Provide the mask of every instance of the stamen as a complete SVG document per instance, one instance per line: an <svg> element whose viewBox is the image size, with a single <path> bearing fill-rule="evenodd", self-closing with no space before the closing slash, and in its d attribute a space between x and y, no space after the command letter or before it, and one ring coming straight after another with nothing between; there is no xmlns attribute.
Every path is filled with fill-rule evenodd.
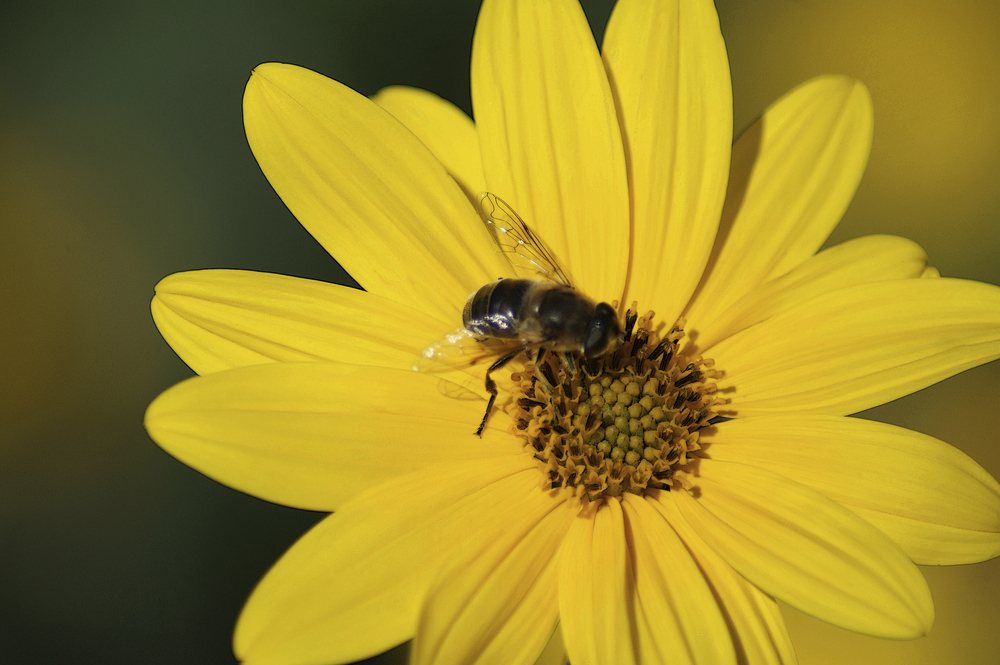
<svg viewBox="0 0 1000 665"><path fill-rule="evenodd" d="M624 339L625 343L631 342L631 335L637 320L637 314L630 309L626 312L624 334Z"/></svg>

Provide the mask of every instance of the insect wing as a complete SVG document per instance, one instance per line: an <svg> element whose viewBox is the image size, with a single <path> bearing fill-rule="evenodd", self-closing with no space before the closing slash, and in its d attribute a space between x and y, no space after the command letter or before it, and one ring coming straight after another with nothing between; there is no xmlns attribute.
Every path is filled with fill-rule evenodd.
<svg viewBox="0 0 1000 665"><path fill-rule="evenodd" d="M568 274L560 265L551 249L535 234L531 230L508 204L494 194L484 192L480 197L480 208L484 221L500 251L506 254L511 263L515 266L568 286L573 286Z"/></svg>
<svg viewBox="0 0 1000 665"><path fill-rule="evenodd" d="M497 358L523 344L518 340L504 340L493 338L482 339L463 327L456 329L422 351L418 359L413 363L412 370L420 372L442 372L465 369Z"/></svg>

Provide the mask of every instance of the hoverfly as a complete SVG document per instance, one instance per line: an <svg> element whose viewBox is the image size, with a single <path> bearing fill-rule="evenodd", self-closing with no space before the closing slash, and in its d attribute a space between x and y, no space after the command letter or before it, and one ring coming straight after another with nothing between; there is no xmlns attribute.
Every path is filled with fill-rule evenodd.
<svg viewBox="0 0 1000 665"><path fill-rule="evenodd" d="M484 416L475 434L481 436L497 396L497 387L490 374L501 368L523 352L534 350L540 355L545 349L560 354L571 372L576 371L572 353L592 359L609 353L620 345L623 335L615 310L606 302L596 302L574 288L567 274L545 243L533 233L508 204L493 194L485 193L480 196L481 214L493 240L514 266L533 271L539 278L500 278L481 287L469 295L463 310L463 326L423 351L414 369L423 372L437 364L452 368L462 368L492 360L485 377L485 388L491 394Z"/></svg>

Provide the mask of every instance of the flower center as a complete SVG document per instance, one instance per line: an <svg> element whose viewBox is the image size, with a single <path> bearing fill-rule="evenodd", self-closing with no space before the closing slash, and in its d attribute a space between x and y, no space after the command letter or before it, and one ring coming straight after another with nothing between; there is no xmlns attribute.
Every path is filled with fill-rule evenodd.
<svg viewBox="0 0 1000 665"><path fill-rule="evenodd" d="M612 354L589 360L577 355L568 358L543 351L521 371L513 374L513 398L506 408L514 423L512 433L524 439L526 446L534 452L552 489L562 488L591 500L619 496L624 492L641 494L647 489L669 489L680 480L674 474L690 460L690 454L699 449L698 432L716 416L715 407L727 401L716 397L714 361L680 354L679 343L684 336L682 319L663 335L663 323L654 329L652 312L637 320L634 306L626 314L624 344Z"/></svg>

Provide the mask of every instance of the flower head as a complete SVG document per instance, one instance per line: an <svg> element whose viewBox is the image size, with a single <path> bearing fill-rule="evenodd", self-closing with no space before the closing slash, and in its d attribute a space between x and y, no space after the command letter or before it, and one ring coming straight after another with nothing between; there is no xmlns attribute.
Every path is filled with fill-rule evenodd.
<svg viewBox="0 0 1000 665"><path fill-rule="evenodd" d="M779 100L733 144L729 68L714 8L707 1L620 0L599 53L577 2L485 1L476 31L472 75L475 124L448 103L422 91L391 87L370 100L309 70L277 63L257 67L247 86L243 109L248 139L262 170L292 212L366 290L240 270L206 271L169 276L158 286L152 312L165 338L199 375L161 394L146 414L150 436L181 460L235 488L287 505L334 512L299 540L261 581L244 608L234 639L237 656L249 663L347 663L412 639L414 662L558 662L567 651L573 663L795 662L775 599L845 628L894 639L924 635L934 619L930 595L915 563L952 564L983 560L1000 554L1000 485L962 452L925 435L848 416L1000 356L1000 288L937 276L919 246L901 238L870 235L818 252L848 204L864 169L871 140L873 108L863 85L841 77L814 78ZM481 439L472 435L486 405L482 363L434 374L409 370L423 349L461 324L465 298L499 277L526 277L495 245L475 206L483 190L499 195L547 243L581 294L616 305L625 334L619 349L600 358L526 353L494 372L500 396Z"/></svg>

